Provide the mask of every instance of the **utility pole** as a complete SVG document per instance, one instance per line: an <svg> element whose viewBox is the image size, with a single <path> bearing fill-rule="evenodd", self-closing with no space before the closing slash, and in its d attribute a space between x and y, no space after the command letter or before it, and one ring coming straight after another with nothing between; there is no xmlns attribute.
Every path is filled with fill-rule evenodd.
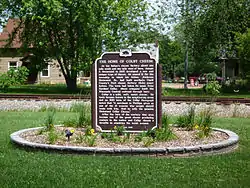
<svg viewBox="0 0 250 188"><path fill-rule="evenodd" d="M188 89L187 85L188 81L188 43L186 40L185 44L186 42L185 47L185 60L184 75L185 78L184 83L184 89Z"/></svg>
<svg viewBox="0 0 250 188"><path fill-rule="evenodd" d="M188 81L188 32L187 34L188 28L188 23L189 19L188 14L188 0L185 0L184 10L185 18L185 32L184 30L185 34L185 60L184 64L185 62L184 75L185 78L184 83L184 89L188 89L187 85Z"/></svg>

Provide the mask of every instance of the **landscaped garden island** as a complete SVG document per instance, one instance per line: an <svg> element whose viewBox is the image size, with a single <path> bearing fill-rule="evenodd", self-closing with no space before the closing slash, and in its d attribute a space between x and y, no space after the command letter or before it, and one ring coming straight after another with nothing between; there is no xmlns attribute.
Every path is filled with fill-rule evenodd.
<svg viewBox="0 0 250 188"><path fill-rule="evenodd" d="M237 147L238 137L235 133L227 130L217 129L212 129L213 113L212 108L205 108L196 115L195 106L191 106L187 113L178 117L174 125L170 125L168 115L162 114L161 87L161 68L153 58L147 53L133 53L130 51L123 51L119 52L105 53L93 64L92 79L92 89L91 114L88 106L82 105L78 105L78 114L77 119L69 119L63 123L63 126L55 126L54 122L55 108L49 109L47 117L44 123L44 127L20 131L11 135L11 140L15 143L36 148L72 151L83 153L104 154L135 154L171 156L187 156L226 152L230 151Z"/></svg>

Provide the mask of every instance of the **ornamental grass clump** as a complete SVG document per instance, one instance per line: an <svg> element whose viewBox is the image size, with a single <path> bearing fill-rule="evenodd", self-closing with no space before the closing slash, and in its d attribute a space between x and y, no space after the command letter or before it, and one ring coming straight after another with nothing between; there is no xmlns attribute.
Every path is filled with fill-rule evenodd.
<svg viewBox="0 0 250 188"><path fill-rule="evenodd" d="M162 127L160 128L155 129L155 140L158 141L166 141L172 139L176 137L171 130L169 126L169 118L165 113L162 118Z"/></svg>
<svg viewBox="0 0 250 188"><path fill-rule="evenodd" d="M197 122L195 126L195 129L198 130L197 137L199 138L208 137L212 130L211 125L212 127L213 119L213 114L211 108L207 108L209 109L205 109L204 111L200 112Z"/></svg>
<svg viewBox="0 0 250 188"><path fill-rule="evenodd" d="M84 138L85 145L86 144L90 147L97 145L96 144L96 140L98 135L96 134L94 135L86 135L82 138Z"/></svg>
<svg viewBox="0 0 250 188"><path fill-rule="evenodd" d="M44 121L44 128L39 131L38 134L43 134L44 132L51 131L55 129L54 124L55 115L56 111L54 110L50 110L46 112L48 113L47 114L46 117Z"/></svg>
<svg viewBox="0 0 250 188"><path fill-rule="evenodd" d="M180 116L178 118L176 122L176 124L180 127L186 128L188 130L193 130L193 129L195 125L195 107L193 106L191 106L190 109L189 109L187 114Z"/></svg>
<svg viewBox="0 0 250 188"><path fill-rule="evenodd" d="M90 126L91 124L91 118L90 107L88 105L82 104L80 109L80 106L78 109L78 116L77 127L83 127Z"/></svg>

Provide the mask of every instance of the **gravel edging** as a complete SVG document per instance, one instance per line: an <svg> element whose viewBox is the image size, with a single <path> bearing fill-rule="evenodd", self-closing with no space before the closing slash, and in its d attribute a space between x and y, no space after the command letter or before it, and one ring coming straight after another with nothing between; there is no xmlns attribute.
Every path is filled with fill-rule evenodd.
<svg viewBox="0 0 250 188"><path fill-rule="evenodd" d="M32 131L41 129L42 127L23 129L13 133L10 136L11 142L23 147L28 148L56 151L84 154L90 154L94 155L98 154L113 155L132 155L153 156L176 157L185 157L206 155L210 155L230 152L237 148L238 144L239 138L237 134L231 131L217 128L213 128L214 131L218 131L226 133L229 137L228 139L218 143L201 145L194 146L174 147L170 147L162 148L164 147L132 148L115 148L87 147L69 146L65 146L45 144L41 144L28 141L19 136L23 133L27 131Z"/></svg>

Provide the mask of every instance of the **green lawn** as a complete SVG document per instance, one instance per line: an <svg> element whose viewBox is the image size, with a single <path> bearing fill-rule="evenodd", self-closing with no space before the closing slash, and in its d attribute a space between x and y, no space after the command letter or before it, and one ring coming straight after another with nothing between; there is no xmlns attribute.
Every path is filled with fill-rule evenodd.
<svg viewBox="0 0 250 188"><path fill-rule="evenodd" d="M70 94L77 95L81 94L86 95L90 95L91 91L91 87L87 87L83 85L79 86L77 90L75 91L71 91L67 90L66 85L62 84L51 85L47 84L43 84L39 85L26 85L18 86L14 87L14 86L10 87L5 93L6 94ZM202 89L187 89L189 90L181 89L167 88L163 88L164 92L162 93L166 96L179 96L200 97L209 97L209 95L205 94ZM245 91L241 91L238 93L232 93L234 92L228 93L221 93L218 97L246 98L250 98L250 92ZM0 93L4 93L5 92L0 92Z"/></svg>
<svg viewBox="0 0 250 188"><path fill-rule="evenodd" d="M216 119L214 126L229 129L236 132L240 137L240 147L236 152L222 155L190 158L163 158L129 157L89 156L52 153L37 151L27 151L12 145L9 139L9 135L13 132L23 128L39 126L46 114L45 112L0 112L0 178L0 188L9 187L30 187L34 188L41 187L127 187L143 187L162 187L166 188L171 187L203 187L221 187L225 188L232 187L250 187L250 119L236 118ZM62 112L57 114L56 118L57 124L61 120L69 118L73 113Z"/></svg>
<svg viewBox="0 0 250 188"><path fill-rule="evenodd" d="M204 89L181 89L167 88L163 88L164 92L163 92L165 96L181 96L186 97L184 96L195 97L210 97L210 95L208 95L202 90ZM238 93L234 93L232 92L228 93L222 92L218 95L218 97L222 97L237 98L250 98L250 92L244 91L239 91Z"/></svg>
<svg viewBox="0 0 250 188"><path fill-rule="evenodd" d="M66 86L67 85L61 84L52 85L46 84L42 84L40 85L30 85L14 86L10 87L7 91L3 92L0 92L0 93L19 94L80 94L89 95L91 91L91 88L82 85L77 88L77 90L73 91L69 91Z"/></svg>

